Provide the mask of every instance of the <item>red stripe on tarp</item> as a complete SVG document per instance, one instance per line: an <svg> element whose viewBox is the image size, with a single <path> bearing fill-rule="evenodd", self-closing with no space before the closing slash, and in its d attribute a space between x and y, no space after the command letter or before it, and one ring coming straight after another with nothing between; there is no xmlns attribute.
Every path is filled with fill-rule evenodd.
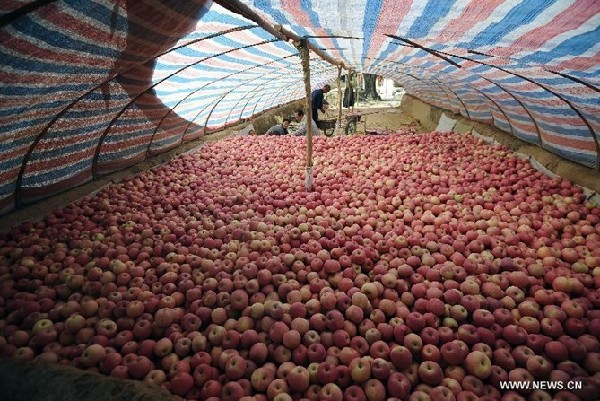
<svg viewBox="0 0 600 401"><path fill-rule="evenodd" d="M65 155L63 154L47 160L30 161L26 167L24 176L31 174L49 172L63 167L68 163L76 163L86 159L90 159L90 167L91 165L91 161L90 157L94 154L95 147Z"/></svg>
<svg viewBox="0 0 600 401"><path fill-rule="evenodd" d="M568 7L546 24L526 32L520 37L507 47L500 47L494 48L491 52L492 54L507 57L524 50L536 51L538 49L544 48L544 44L549 40L554 38L566 32L577 29L587 22L586 16L593 16L600 12L600 3L596 0L580 0L575 2ZM597 58L595 63L597 65Z"/></svg>
<svg viewBox="0 0 600 401"><path fill-rule="evenodd" d="M585 71L589 69L598 69L598 65L600 57L600 53L596 53L595 55L591 56L586 56L574 57L568 60L566 60L557 65L555 68L559 70L572 70Z"/></svg>
<svg viewBox="0 0 600 401"><path fill-rule="evenodd" d="M546 142L562 147L567 148L578 151L587 151L591 153L596 153L596 147L594 141L586 141L580 140L571 136L562 136L550 133L545 130L540 128L542 138Z"/></svg>
<svg viewBox="0 0 600 401"><path fill-rule="evenodd" d="M453 40L460 41L464 34L471 29L477 24L487 19L499 5L505 2L505 0L488 0L484 2L477 0L472 0L469 5L465 8L460 16L449 21L444 30L439 34L437 38L430 40L434 43L446 43Z"/></svg>
<svg viewBox="0 0 600 401"><path fill-rule="evenodd" d="M329 35L331 34L324 29L313 25L307 12L301 9L301 1L282 1L281 4L283 10L294 16L294 20L301 26L310 28L316 35L321 36ZM334 41L330 38L319 38L318 42L322 44L327 48L334 48L335 46ZM328 50L327 52L334 57L343 58L339 50Z"/></svg>
<svg viewBox="0 0 600 401"><path fill-rule="evenodd" d="M413 2L412 0L402 1L399 5L396 0L384 0L381 6L381 12L379 16L375 27L373 31L372 39L367 52L367 56L372 57L378 53L382 48L384 43L390 39L384 35L386 34L396 34L396 32L390 32L390 27L399 27L404 17L409 12ZM371 61L367 59L365 62L367 65L371 63Z"/></svg>

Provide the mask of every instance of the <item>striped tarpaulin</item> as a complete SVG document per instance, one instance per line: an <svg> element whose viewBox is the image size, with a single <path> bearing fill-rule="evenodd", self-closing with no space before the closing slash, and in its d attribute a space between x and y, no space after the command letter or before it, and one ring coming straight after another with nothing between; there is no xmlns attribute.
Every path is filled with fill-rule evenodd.
<svg viewBox="0 0 600 401"><path fill-rule="evenodd" d="M5 0L0 5L0 213L120 169L278 105L305 96L302 73L296 47L273 36L249 20L210 0L61 0L49 1ZM599 169L600 96L600 3L596 0L301 0L240 0L269 23L283 26L357 71L390 77L405 87L407 93L429 103L471 119L493 125L507 133L589 167ZM312 54L311 81L314 88L336 79L338 69Z"/></svg>

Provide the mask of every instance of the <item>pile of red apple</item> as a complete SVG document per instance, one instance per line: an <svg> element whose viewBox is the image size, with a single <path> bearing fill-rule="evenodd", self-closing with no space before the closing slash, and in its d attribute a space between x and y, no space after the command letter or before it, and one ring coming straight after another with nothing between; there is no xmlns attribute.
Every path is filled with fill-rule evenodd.
<svg viewBox="0 0 600 401"><path fill-rule="evenodd" d="M169 389L176 396L190 400L434 401L507 400L596 400L600 389L600 209L587 201L581 189L562 179L546 177L503 147L487 145L469 135L405 133L400 135L315 138L314 192L304 190L305 138L280 137L242 137L215 142L160 167L115 184L47 216L43 221L27 222L0 237L0 354L18 360L65 364L120 378L131 378ZM581 381L581 390L500 390L501 381Z"/></svg>

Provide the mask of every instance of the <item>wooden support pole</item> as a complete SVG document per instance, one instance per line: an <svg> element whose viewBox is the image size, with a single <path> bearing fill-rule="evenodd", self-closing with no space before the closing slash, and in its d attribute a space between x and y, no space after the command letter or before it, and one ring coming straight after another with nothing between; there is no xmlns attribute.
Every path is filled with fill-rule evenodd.
<svg viewBox="0 0 600 401"><path fill-rule="evenodd" d="M337 88L338 90L338 117L336 127L337 135L341 134L342 116L342 97L341 82L341 78L342 66L338 64Z"/></svg>
<svg viewBox="0 0 600 401"><path fill-rule="evenodd" d="M346 82L346 87L349 88L348 91L348 95L350 95L355 98L353 100L357 99L354 97L354 90L352 79L353 81L354 74L352 70L350 70L347 75ZM350 106L352 115L354 112L354 103L356 102L352 102Z"/></svg>
<svg viewBox="0 0 600 401"><path fill-rule="evenodd" d="M357 74L357 78L356 93L356 104L358 108L360 89L362 88L362 84L361 80L362 74Z"/></svg>
<svg viewBox="0 0 600 401"><path fill-rule="evenodd" d="M299 51L304 77L304 81L306 96L306 109L305 114L307 134L307 159L305 184L307 191L313 191L313 163L312 152L313 148L312 127L312 107L310 75L309 50L306 39L301 39L295 43L295 44Z"/></svg>

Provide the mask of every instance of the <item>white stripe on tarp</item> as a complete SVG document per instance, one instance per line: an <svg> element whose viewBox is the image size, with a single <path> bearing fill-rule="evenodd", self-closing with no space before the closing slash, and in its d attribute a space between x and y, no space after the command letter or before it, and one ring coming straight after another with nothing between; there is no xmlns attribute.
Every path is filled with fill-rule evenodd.
<svg viewBox="0 0 600 401"><path fill-rule="evenodd" d="M464 33L462 37L458 38L458 41L463 42L472 42L475 37L480 33L489 27L503 20L510 11L521 3L527 0L511 0L503 3L494 9L487 19L479 22L475 24L472 28ZM495 44L489 44L493 46Z"/></svg>
<svg viewBox="0 0 600 401"><path fill-rule="evenodd" d="M513 58L526 57L529 55L535 55L535 53L540 51L547 52L552 52L555 48L559 46L564 42L572 38L587 32L597 30L600 26L600 14L595 14L578 28L576 29L570 30L555 36L549 37L542 47L533 51L529 50L516 53L512 56ZM579 56L570 56L568 59Z"/></svg>

